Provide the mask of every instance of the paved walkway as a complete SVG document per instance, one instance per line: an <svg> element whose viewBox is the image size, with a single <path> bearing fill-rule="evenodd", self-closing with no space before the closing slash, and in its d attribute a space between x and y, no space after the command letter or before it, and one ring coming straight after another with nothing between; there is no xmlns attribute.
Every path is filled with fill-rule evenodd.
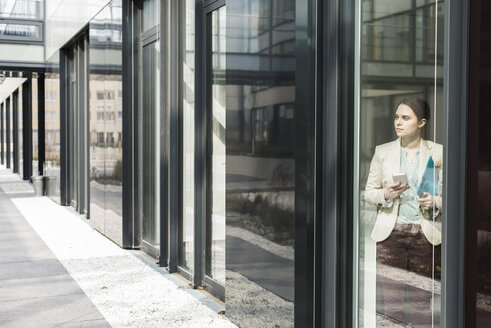
<svg viewBox="0 0 491 328"><path fill-rule="evenodd" d="M77 327L85 328L114 327L149 328L156 327L237 328L234 324L220 313L224 310L223 304L218 303L201 291L187 288L187 282L159 267L139 251L124 250L93 229L85 219L68 207L60 206L47 197L34 197L31 185L0 166L0 328Z"/></svg>
<svg viewBox="0 0 491 328"><path fill-rule="evenodd" d="M0 327L87 327L94 328L111 327L102 315L59 261L28 223L2 189L0 189ZM10 184L7 189L15 184L24 184L11 176L6 183ZM10 193L15 196L31 194L26 189Z"/></svg>

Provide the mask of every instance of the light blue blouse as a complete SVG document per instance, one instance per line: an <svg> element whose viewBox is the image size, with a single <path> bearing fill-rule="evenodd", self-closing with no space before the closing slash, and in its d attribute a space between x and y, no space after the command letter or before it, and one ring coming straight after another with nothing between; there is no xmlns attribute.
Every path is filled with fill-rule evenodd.
<svg viewBox="0 0 491 328"><path fill-rule="evenodd" d="M404 148L401 148L400 169L402 173L406 173L408 178L408 183L410 188L400 195L400 203L398 213L397 223L408 224L420 224L418 214L419 205L417 201L418 174L419 168L420 151L418 150L412 163L410 161Z"/></svg>

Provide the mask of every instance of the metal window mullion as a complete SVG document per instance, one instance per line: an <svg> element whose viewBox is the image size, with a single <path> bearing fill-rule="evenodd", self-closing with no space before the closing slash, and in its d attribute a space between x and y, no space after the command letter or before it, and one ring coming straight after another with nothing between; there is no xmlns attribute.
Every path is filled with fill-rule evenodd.
<svg viewBox="0 0 491 328"><path fill-rule="evenodd" d="M179 220L181 220L182 190L180 175L181 155L180 148L182 144L180 134L181 129L180 114L180 92L181 86L180 65L180 46L179 37L183 31L180 30L180 3L176 1L168 1L169 5L169 23L168 25L169 33L166 34L169 39L170 62L169 81L173 81L169 87L170 106L169 111L169 174L170 178L169 183L169 259L168 267L170 272L177 272L178 268L179 240Z"/></svg>
<svg viewBox="0 0 491 328"><path fill-rule="evenodd" d="M8 98L4 102L6 114L6 168L11 168L11 112L9 103Z"/></svg>
<svg viewBox="0 0 491 328"><path fill-rule="evenodd" d="M60 201L62 205L69 205L69 191L70 187L69 176L70 169L69 167L70 163L68 154L70 137L68 126L68 121L70 116L68 112L68 101L69 97L68 92L69 88L68 87L69 80L68 75L68 64L69 60L67 50L60 50L60 77L59 81L60 85Z"/></svg>
<svg viewBox="0 0 491 328"><path fill-rule="evenodd" d="M85 204L84 189L84 153L85 155L84 146L84 105L85 107L84 98L84 81L85 77L84 70L84 60L85 50L82 45L82 40L78 40L75 45L77 49L76 62L76 74L77 78L76 93L77 91L76 111L77 139L76 152L78 153L77 160L77 170L76 175L78 180L77 187L77 210L81 215L84 211Z"/></svg>
<svg viewBox="0 0 491 328"><path fill-rule="evenodd" d="M204 264L206 231L206 140L205 111L207 107L203 104L206 100L206 83L204 78L206 75L206 40L206 24L206 17L202 5L202 0L196 0L195 4L195 109L195 122L194 173L195 183L194 216L194 266L192 286L196 288L202 285L204 276Z"/></svg>
<svg viewBox="0 0 491 328"><path fill-rule="evenodd" d="M168 4L170 0L165 1L161 1L160 8L160 23L158 26L160 29L159 34L164 36L160 43L160 65L160 95L160 108L158 108L160 120L160 131L157 131L157 137L160 138L160 159L158 159L160 174L160 247L158 262L159 266L167 267L169 260L168 256L169 246L169 195L172 194L169 183L169 113L170 109L169 92L169 84L168 46L169 38L167 37L168 33L169 20L168 13Z"/></svg>
<svg viewBox="0 0 491 328"><path fill-rule="evenodd" d="M123 24L122 72L123 96L122 104L123 108L122 134L123 136L122 145L123 151L122 158L123 164L122 197L123 200L122 205L123 216L122 221L122 246L125 248L133 248L135 245L135 230L133 225L135 221L134 210L134 202L133 197L138 193L134 191L134 158L133 153L137 147L134 143L134 114L135 106L132 104L135 98L134 91L134 80L139 75L134 73L134 61L137 53L134 48L133 37L133 30L135 22L135 18L133 15L135 9L132 1L122 1L123 21L128 24Z"/></svg>

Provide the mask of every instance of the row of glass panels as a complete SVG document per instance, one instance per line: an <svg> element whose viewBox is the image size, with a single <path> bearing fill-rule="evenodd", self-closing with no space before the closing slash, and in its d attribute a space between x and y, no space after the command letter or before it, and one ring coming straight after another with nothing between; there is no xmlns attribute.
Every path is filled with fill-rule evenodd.
<svg viewBox="0 0 491 328"><path fill-rule="evenodd" d="M357 78L355 87L358 97L356 104L355 192L356 254L356 317L359 326L440 326L441 235L443 127L442 123L443 5L441 1L402 1L358 0ZM207 108L210 116L211 212L208 223L206 274L226 287L227 315L241 326L293 326L294 286L295 130L295 36L295 1L230 0L225 7L211 14L212 70L212 106ZM100 207L105 231L112 225L108 213L122 209L119 202L113 210L110 201L118 199L121 177L117 174L122 134L118 134L120 75L102 73L91 63L90 145L91 149L91 215L96 215L95 206ZM179 267L192 274L194 270L194 235L195 71L195 1L181 2L180 108L182 115L182 212L179 235ZM143 89L141 173L143 240L156 247L159 242L159 165L160 153L159 40L143 46ZM105 11L93 23L104 27L91 29L91 57L99 58L101 67L114 65L111 47L98 48L96 40L120 34L111 31L119 16ZM149 29L158 23L158 2L144 2L143 26ZM484 280L479 289L479 315L486 316L491 312L484 301L491 297Z"/></svg>

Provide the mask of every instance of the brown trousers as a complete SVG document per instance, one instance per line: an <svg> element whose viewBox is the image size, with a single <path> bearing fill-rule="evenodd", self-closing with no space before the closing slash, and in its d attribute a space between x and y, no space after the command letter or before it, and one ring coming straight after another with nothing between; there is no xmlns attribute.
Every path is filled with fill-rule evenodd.
<svg viewBox="0 0 491 328"><path fill-rule="evenodd" d="M409 285L399 279L395 280L377 275L377 313L385 316L393 321L397 322L406 327L433 327L439 327L440 315L440 295L433 294L429 291ZM409 224L396 224L390 236L384 241L377 243L377 262L430 278L434 275L435 280L441 280L441 246L432 246L425 237L419 225ZM434 304L432 309L432 299Z"/></svg>

